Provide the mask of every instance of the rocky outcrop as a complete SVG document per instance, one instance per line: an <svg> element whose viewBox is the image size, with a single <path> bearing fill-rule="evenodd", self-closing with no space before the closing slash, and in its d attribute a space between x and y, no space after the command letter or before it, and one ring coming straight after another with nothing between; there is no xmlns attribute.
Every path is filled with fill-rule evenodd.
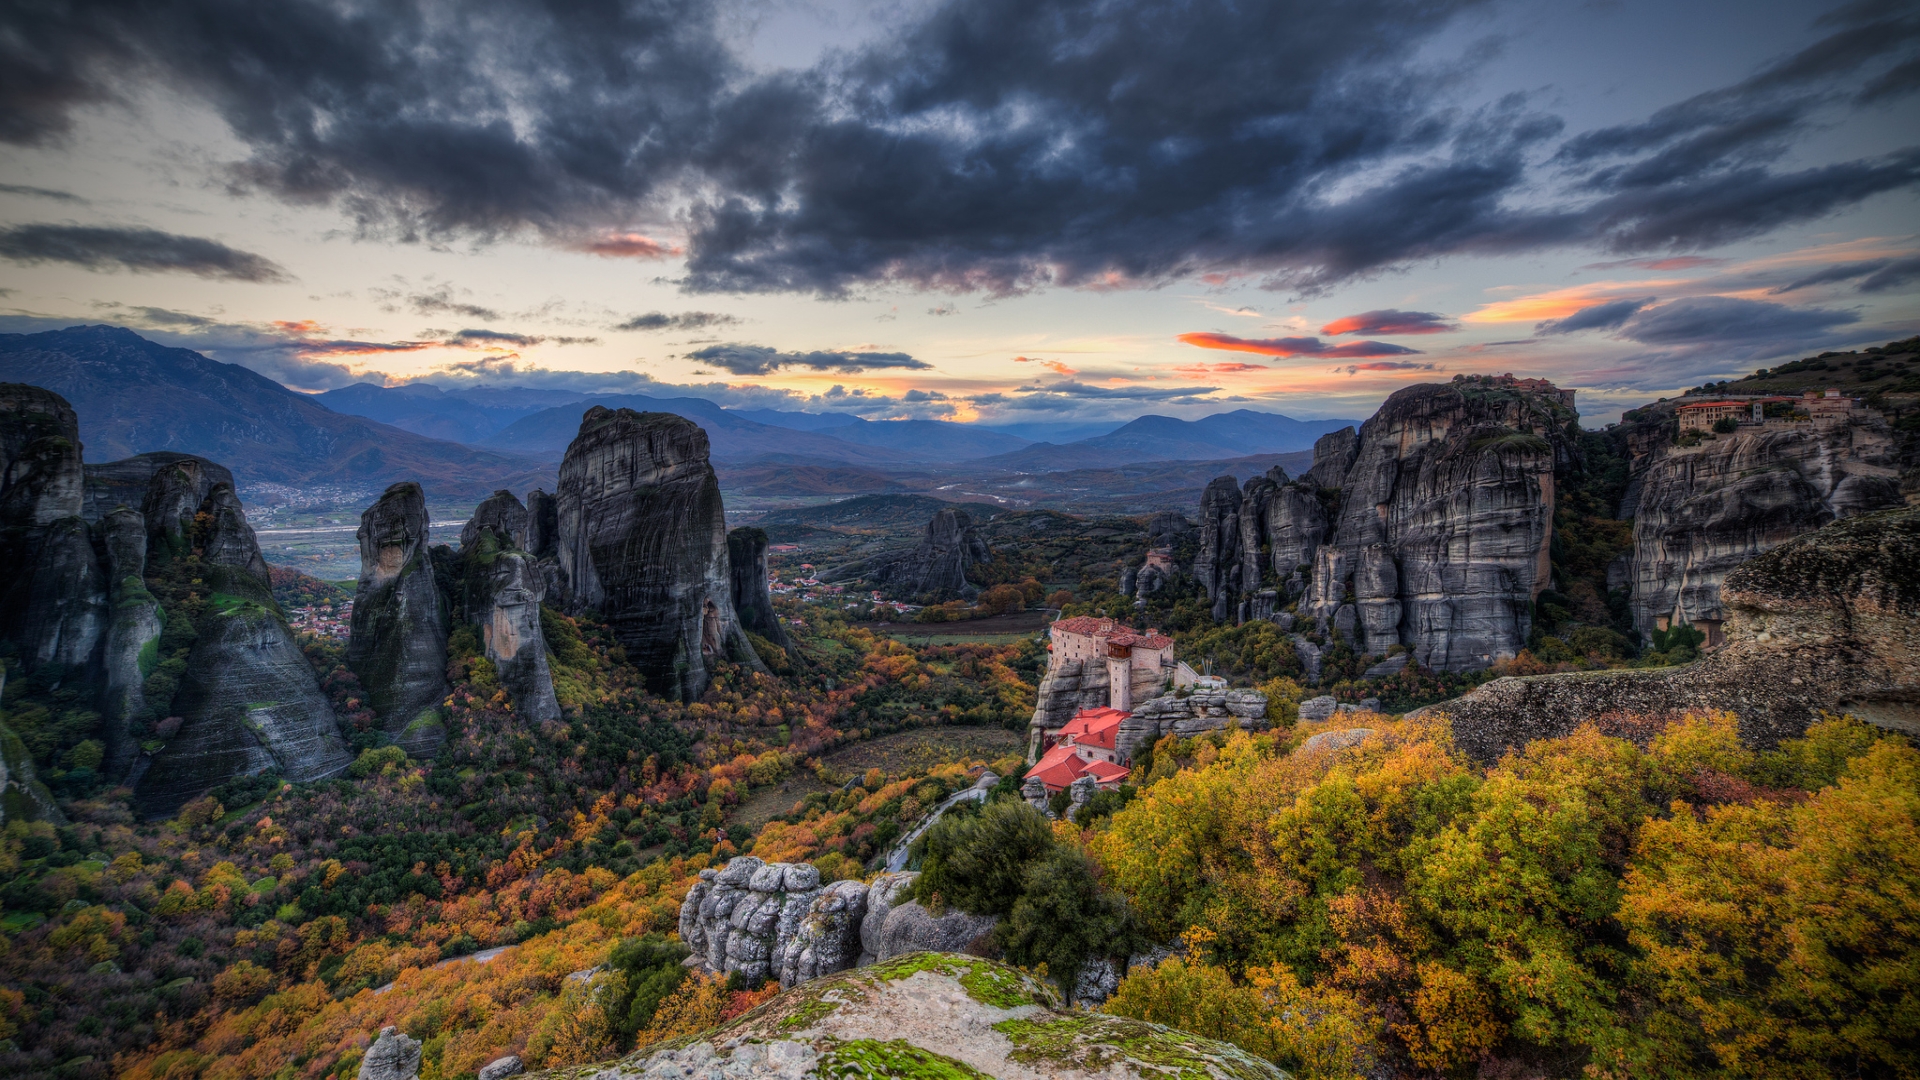
<svg viewBox="0 0 1920 1080"><path fill-rule="evenodd" d="M903 556L885 561L870 569L866 575L875 587L898 596L936 602L972 597L980 590L966 579L968 571L974 566L991 561L991 552L967 512L955 507L945 507L935 513L928 525L922 540L915 550Z"/></svg>
<svg viewBox="0 0 1920 1080"><path fill-rule="evenodd" d="M47 820L65 824L66 819L50 792L38 778L32 756L22 740L4 724L0 722L0 824L17 820Z"/></svg>
<svg viewBox="0 0 1920 1080"><path fill-rule="evenodd" d="M1693 446L1665 445L1650 453L1635 475L1632 548L1624 568L1635 627L1644 634L1683 622L1706 633L1708 646L1718 646L1726 613L1721 596L1723 580L1734 567L1792 538L1833 521L1902 504L1895 442L1885 422L1863 412L1854 422L1831 424L1778 421L1721 434Z"/></svg>
<svg viewBox="0 0 1920 1080"><path fill-rule="evenodd" d="M1694 664L1670 669L1600 671L1493 680L1465 697L1421 710L1449 717L1457 745L1485 760L1532 739L1563 735L1579 725L1617 713L1670 714L1715 709L1735 712L1743 739L1759 747L1799 735L1822 711L1847 712L1880 726L1920 734L1920 509L1906 508L1854 517L1796 537L1729 572L1721 589L1727 644Z"/></svg>
<svg viewBox="0 0 1920 1080"><path fill-rule="evenodd" d="M106 583L83 511L84 479L77 418L65 400L47 390L20 384L0 384L0 564L8 568L0 587L0 638L15 645L22 660L31 665L58 664L85 672L91 668L108 623Z"/></svg>
<svg viewBox="0 0 1920 1080"><path fill-rule="evenodd" d="M461 545L463 552L476 544L481 529L491 529L515 549L529 550L530 515L528 510L510 490L496 490L492 495L478 504L473 514L462 530Z"/></svg>
<svg viewBox="0 0 1920 1080"><path fill-rule="evenodd" d="M147 545L146 524L141 514L121 504L105 515L97 529L102 533L106 552L111 614L102 652L104 742L106 747L105 775L124 777L138 749L129 731L131 721L147 711L144 682L157 662L157 644L163 628L158 602L144 583Z"/></svg>
<svg viewBox="0 0 1920 1080"><path fill-rule="evenodd" d="M813 902L821 896L818 870L808 864L766 863L747 855L733 859L721 870L704 870L683 903L680 915L680 937L709 971L738 974L750 981L781 977L790 967L797 971L804 942L796 949L801 924L812 912ZM816 953L811 965L818 968L822 958ZM845 890L835 894L845 901Z"/></svg>
<svg viewBox="0 0 1920 1080"><path fill-rule="evenodd" d="M869 887L863 882L846 880L826 885L810 908L787 949L779 979L782 986L789 987L856 966L862 951L861 926L865 919Z"/></svg>
<svg viewBox="0 0 1920 1080"><path fill-rule="evenodd" d="M807 864L768 863L741 855L722 868L703 870L680 907L679 931L698 965L709 971L739 975L749 980L772 977L788 988L837 971L929 949L963 949L993 929L994 919L951 910L939 916L904 898L918 872L888 872L877 875L870 884L845 880L821 888L817 869Z"/></svg>
<svg viewBox="0 0 1920 1080"><path fill-rule="evenodd" d="M724 514L717 480L709 461L707 436L697 425L677 415L595 407L587 412L561 466L557 500L557 558L571 610L596 610L606 619L656 694L689 701L706 692L714 660L726 659L764 670L739 624L733 606Z"/></svg>
<svg viewBox="0 0 1920 1080"><path fill-rule="evenodd" d="M522 551L494 551L489 559L480 551L464 554L469 584L469 619L479 624L485 655L494 666L500 685L509 691L517 715L533 724L561 718L562 713L554 691L541 620L541 606L546 586L533 557Z"/></svg>
<svg viewBox="0 0 1920 1080"><path fill-rule="evenodd" d="M364 514L357 533L362 566L355 597L346 657L389 735L410 754L431 754L445 735L438 709L449 691L446 672L451 607L437 580L428 546L428 517L424 494L417 482L394 483Z"/></svg>
<svg viewBox="0 0 1920 1080"><path fill-rule="evenodd" d="M891 963L837 974L782 992L764 1005L710 1031L586 1070L602 1080L663 1080L690 1076L761 1077L995 1077L1001 1080L1090 1080L1094 1078L1178 1076L1201 1080L1286 1080L1285 1071L1234 1046L1156 1025L1097 1012L1064 1009L1058 994L1028 973L993 961L951 953L922 953Z"/></svg>
<svg viewBox="0 0 1920 1080"><path fill-rule="evenodd" d="M767 557L769 543L765 531L752 527L740 527L730 531L727 536L733 606L743 628L764 638L782 649L791 649L791 642L785 629L773 609L769 581Z"/></svg>
<svg viewBox="0 0 1920 1080"><path fill-rule="evenodd" d="M1460 377L1452 383L1409 387L1394 394L1356 434L1346 429L1318 440L1314 466L1296 483L1279 471L1251 480L1242 492L1229 476L1213 480L1202 497L1201 553L1194 566L1219 622L1253 617L1279 607L1279 594L1301 598L1300 614L1316 619L1321 633L1347 637L1359 651L1380 656L1403 644L1423 666L1448 671L1476 669L1516 655L1528 640L1534 598L1548 585L1555 468L1571 459L1564 435L1574 419L1569 392L1513 380ZM1338 489L1337 512L1330 514L1321 492Z"/></svg>
<svg viewBox="0 0 1920 1080"><path fill-rule="evenodd" d="M1344 483L1359 450L1360 434L1356 429L1349 427L1325 435L1316 440L1313 450L1313 464L1302 480L1317 489L1339 489Z"/></svg>
<svg viewBox="0 0 1920 1080"><path fill-rule="evenodd" d="M205 483L192 504L196 506L215 482L235 483L231 472L223 466L193 455L169 451L155 451L112 462L84 465L85 489L82 514L91 522L100 521L117 506L126 506L138 510L142 509L155 474L169 465L183 465L206 477Z"/></svg>
<svg viewBox="0 0 1920 1080"><path fill-rule="evenodd" d="M1203 492L1200 505L1199 546L1192 571L1213 604L1213 617L1217 622L1232 618L1242 586L1242 531L1240 521L1242 497L1238 483L1229 475L1212 480Z"/></svg>
<svg viewBox="0 0 1920 1080"><path fill-rule="evenodd" d="M1210 731L1233 727L1252 729L1265 726L1268 704L1264 694L1251 689L1196 690L1185 696L1168 694L1143 702L1121 723L1115 746L1130 761L1161 737L1175 735L1184 738Z"/></svg>
<svg viewBox="0 0 1920 1080"><path fill-rule="evenodd" d="M460 578L460 605L468 622L478 628L485 654L520 717L534 723L560 719L562 714L553 687L541 616L541 605L548 584L534 556L518 547L526 532L527 513L511 492L499 491L481 505L463 529L461 553L452 561Z"/></svg>
<svg viewBox="0 0 1920 1080"><path fill-rule="evenodd" d="M558 529L557 502L554 496L540 489L535 489L529 493L526 503L528 520L525 548L539 560L555 558L558 541Z"/></svg>
<svg viewBox="0 0 1920 1080"><path fill-rule="evenodd" d="M311 781L340 773L351 761L331 706L275 603L259 549L230 484L216 483L195 516L207 523L200 539L211 596L196 624L198 631L170 711L184 720L178 734L154 754L135 782L135 804L143 816L165 816L209 787L234 777L273 771L291 781ZM170 483L163 474L156 474L156 487Z"/></svg>
<svg viewBox="0 0 1920 1080"><path fill-rule="evenodd" d="M374 1043L367 1050L357 1074L357 1080L415 1080L419 1074L422 1058L422 1043L389 1026L382 1029Z"/></svg>

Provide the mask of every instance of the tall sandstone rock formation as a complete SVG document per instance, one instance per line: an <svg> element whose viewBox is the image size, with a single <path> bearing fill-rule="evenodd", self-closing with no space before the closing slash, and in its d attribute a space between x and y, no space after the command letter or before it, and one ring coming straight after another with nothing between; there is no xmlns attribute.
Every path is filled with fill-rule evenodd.
<svg viewBox="0 0 1920 1080"><path fill-rule="evenodd" d="M562 713L554 692L541 618L541 607L547 584L536 559L517 542L526 538L527 511L510 492L499 491L479 506L463 530L458 562L462 586L461 603L467 620L479 629L485 653L512 699L517 715L533 724L561 718Z"/></svg>
<svg viewBox="0 0 1920 1080"><path fill-rule="evenodd" d="M1634 626L1644 634L1682 621L1706 632L1709 645L1718 645L1726 615L1721 586L1731 570L1759 554L1828 523L1864 513L1903 505L1895 440L1885 421L1864 411L1847 423L1783 423L1741 428L1689 447L1661 441L1642 456L1623 516L1633 516L1633 546L1618 576L1630 590Z"/></svg>
<svg viewBox="0 0 1920 1080"><path fill-rule="evenodd" d="M1358 432L1335 432L1317 441L1314 466L1297 482L1277 468L1238 487L1231 477L1216 478L1201 496L1200 549L1193 568L1220 622L1266 616L1285 598L1301 597L1300 613L1375 656L1404 645L1420 664L1447 671L1477 669L1516 655L1528 640L1533 600L1548 585L1555 468L1569 457L1564 434L1575 418L1568 392L1499 380L1461 379L1451 383L1409 387L1394 394Z"/></svg>
<svg viewBox="0 0 1920 1080"><path fill-rule="evenodd" d="M0 384L0 535L0 564L9 568L0 587L0 638L15 644L22 661L35 666L54 663L87 671L109 624L106 583L83 512L85 481L77 417L66 401L50 391L20 384Z"/></svg>
<svg viewBox="0 0 1920 1080"><path fill-rule="evenodd" d="M769 546L767 534L759 528L744 526L728 532L728 543L732 597L736 614L744 628L783 649L791 649L791 640L772 607L767 558Z"/></svg>
<svg viewBox="0 0 1920 1080"><path fill-rule="evenodd" d="M956 507L944 507L935 513L928 525L920 543L912 552L879 566L869 577L875 586L899 596L924 598L937 602L972 597L980 591L966 577L973 566L991 561L991 551L966 512Z"/></svg>
<svg viewBox="0 0 1920 1080"><path fill-rule="evenodd" d="M362 567L353 608L347 659L389 735L410 754L427 754L437 749L445 730L437 710L449 691L446 670L451 606L439 583L429 548L429 522L424 493L418 484L410 481L392 485L363 515L358 535Z"/></svg>
<svg viewBox="0 0 1920 1080"><path fill-rule="evenodd" d="M688 419L665 413L639 413L596 406L588 412L562 463L556 495L556 557L571 609L596 611L608 621L656 694L691 701L706 691L714 658L726 658L764 671L735 615L723 507L705 432Z"/></svg>
<svg viewBox="0 0 1920 1080"><path fill-rule="evenodd" d="M1883 727L1920 735L1920 509L1902 508L1853 517L1798 536L1728 572L1720 592L1727 644L1694 663L1680 668L1609 670L1493 680L1462 698L1421 710L1449 716L1456 743L1467 752L1489 760L1532 739L1563 735L1586 722L1621 713L1661 714L1728 709L1737 715L1743 740L1761 747L1800 735L1823 712L1846 712Z"/></svg>

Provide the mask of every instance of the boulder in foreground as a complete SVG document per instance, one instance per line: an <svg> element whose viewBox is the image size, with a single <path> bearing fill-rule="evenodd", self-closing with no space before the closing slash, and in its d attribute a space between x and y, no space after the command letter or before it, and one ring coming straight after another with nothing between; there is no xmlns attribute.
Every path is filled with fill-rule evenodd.
<svg viewBox="0 0 1920 1080"><path fill-rule="evenodd" d="M1052 990L1030 976L994 961L953 953L917 953L808 982L713 1030L649 1046L620 1061L535 1074L562 1080L630 1080L715 1075L731 1077L923 1077L1016 1079L1177 1076L1197 1080L1286 1080L1288 1073L1235 1047L1154 1024L1104 1014L1062 1011Z"/></svg>

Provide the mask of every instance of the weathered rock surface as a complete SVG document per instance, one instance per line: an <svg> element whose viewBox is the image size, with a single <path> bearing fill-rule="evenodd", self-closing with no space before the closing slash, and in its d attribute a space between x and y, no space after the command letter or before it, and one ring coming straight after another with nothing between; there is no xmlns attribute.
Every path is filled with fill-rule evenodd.
<svg viewBox="0 0 1920 1080"><path fill-rule="evenodd" d="M1635 626L1644 634L1681 621L1707 632L1710 646L1726 616L1721 597L1721 583L1735 566L1794 537L1845 517L1902 505L1894 439L1884 420L1863 416L1851 424L1784 423L1745 427L1690 447L1666 445L1650 453L1636 477L1632 550L1625 568Z"/></svg>
<svg viewBox="0 0 1920 1080"><path fill-rule="evenodd" d="M917 879L918 872L887 872L875 876L869 884L866 916L861 926L862 952L858 961L861 966L873 963L880 955L883 947L882 934L888 916Z"/></svg>
<svg viewBox="0 0 1920 1080"><path fill-rule="evenodd" d="M121 504L105 515L95 529L102 534L106 551L111 615L101 655L103 689L102 708L106 753L103 774L117 778L125 775L138 749L129 733L130 721L147 708L143 683L158 659L155 649L163 628L158 602L144 584L147 543L146 524L141 514Z"/></svg>
<svg viewBox="0 0 1920 1080"><path fill-rule="evenodd" d="M1007 1080L1087 1080L1166 1075L1169 1062L1178 1062L1178 1075L1196 1080L1286 1080L1286 1072L1233 1046L1156 1025L1098 1013L1065 1010L1054 990L1021 971L992 961L948 953L922 953L854 971L841 972L783 992L762 1007L670 1049L640 1051L619 1061L550 1072L556 1080L660 1080L696 1077L944 1077L987 1076Z"/></svg>
<svg viewBox="0 0 1920 1080"><path fill-rule="evenodd" d="M23 741L4 724L0 722L0 824L16 820L48 820L63 824L67 820L50 792L38 778L32 757Z"/></svg>
<svg viewBox="0 0 1920 1080"><path fill-rule="evenodd" d="M216 484L232 483L230 473L224 468L197 457L180 457L156 464L140 507L147 523L149 556L156 560L171 559L188 553L191 546L191 531L195 517Z"/></svg>
<svg viewBox="0 0 1920 1080"><path fill-rule="evenodd" d="M1125 757L1134 758L1161 737L1173 734L1184 738L1210 731L1233 727L1252 729L1264 726L1268 705L1263 693L1248 689L1196 690L1186 696L1167 694L1143 702L1121 723L1115 745Z"/></svg>
<svg viewBox="0 0 1920 1080"><path fill-rule="evenodd" d="M424 493L416 482L395 483L364 513L357 533L362 565L355 598L346 657L348 666L358 677L387 733L410 754L431 754L445 735L438 709L449 691L446 672L451 606L438 581L428 549L428 515Z"/></svg>
<svg viewBox="0 0 1920 1080"><path fill-rule="evenodd" d="M521 1074L524 1070L521 1059L515 1055L506 1055L487 1064L479 1070L476 1080L501 1080Z"/></svg>
<svg viewBox="0 0 1920 1080"><path fill-rule="evenodd" d="M997 920L992 916L975 915L951 908L937 917L915 900L892 906L881 927L876 963L924 951L959 952L976 945L992 932Z"/></svg>
<svg viewBox="0 0 1920 1080"><path fill-rule="evenodd" d="M898 596L927 599L936 602L974 596L980 590L967 580L966 574L973 566L991 561L992 554L966 511L953 507L947 507L935 512L917 549L903 556L882 562L871 568L867 576L876 587Z"/></svg>
<svg viewBox="0 0 1920 1080"><path fill-rule="evenodd" d="M206 478L205 485L194 500L195 507L216 482L235 483L231 472L223 466L193 455L170 451L155 451L112 462L84 465L85 490L82 514L90 521L97 522L117 506L123 505L136 510L142 510L154 476L161 468L185 462Z"/></svg>
<svg viewBox="0 0 1920 1080"><path fill-rule="evenodd" d="M529 492L526 505L528 517L527 536L524 547L538 559L547 559L556 557L558 530L557 502L554 496L538 488Z"/></svg>
<svg viewBox="0 0 1920 1080"><path fill-rule="evenodd" d="M0 581L0 639L14 643L23 661L34 665L56 663L87 671L106 631L108 618L106 583L83 515L84 477L77 418L65 399L41 388L19 384L0 384L0 565L7 568L4 581Z"/></svg>
<svg viewBox="0 0 1920 1080"><path fill-rule="evenodd" d="M769 542L764 530L752 527L740 527L730 531L727 538L731 579L731 593L735 611L743 628L764 638L783 649L790 649L791 642L784 627L773 610L768 573L767 557Z"/></svg>
<svg viewBox="0 0 1920 1080"><path fill-rule="evenodd" d="M1336 489L1342 486L1359 450L1360 434L1356 429L1350 427L1322 436L1316 440L1313 450L1313 464L1302 479L1314 487L1322 489Z"/></svg>
<svg viewBox="0 0 1920 1080"><path fill-rule="evenodd" d="M741 629L733 607L724 515L718 484L708 458L708 437L697 425L677 415L595 407L587 412L562 464L557 495L557 555L572 610L594 609L607 619L654 691L672 699L694 700L707 689L712 661L723 658L764 670Z"/></svg>
<svg viewBox="0 0 1920 1080"><path fill-rule="evenodd" d="M520 717L535 724L560 718L562 713L554 692L541 618L541 602L546 598L547 580L534 557L518 546L526 534L527 513L510 492L500 491L483 503L463 529L462 550L455 561L460 575L461 604L466 620L479 628L485 653Z"/></svg>
<svg viewBox="0 0 1920 1080"><path fill-rule="evenodd" d="M821 896L818 870L807 864L765 863L748 855L731 859L725 868L701 871L700 880L689 891L680 911L680 937L711 972L738 973L748 979L778 978L789 970L799 971L801 954L810 941L801 941L800 927L810 914L814 901ZM823 958L817 952L809 964L818 970Z"/></svg>
<svg viewBox="0 0 1920 1080"><path fill-rule="evenodd" d="M256 541L230 484L216 483L198 512L211 524L203 545L211 602L198 621L199 632L170 711L184 719L179 734L155 755L135 787L136 806L149 817L167 814L208 787L233 777L275 770L288 780L307 781L338 774L351 762L333 711L312 669L290 633L273 597ZM156 485L169 482L156 473Z"/></svg>
<svg viewBox="0 0 1920 1080"><path fill-rule="evenodd" d="M1309 737L1293 752L1297 754L1308 755L1333 752L1357 745L1373 734L1373 729L1365 728L1354 728L1320 732Z"/></svg>
<svg viewBox="0 0 1920 1080"><path fill-rule="evenodd" d="M486 563L468 567L469 580L479 587L467 597L473 604L468 616L479 624L486 656L494 665L500 684L508 690L518 716L535 724L563 716L554 690L541 621L541 605L546 585L532 556L522 551L496 552ZM479 562L479 552L466 557Z"/></svg>
<svg viewBox="0 0 1920 1080"><path fill-rule="evenodd" d="M368 1049L357 1074L358 1080L413 1080L419 1073L423 1050L420 1042L390 1026L382 1029L377 1039Z"/></svg>
<svg viewBox="0 0 1920 1080"><path fill-rule="evenodd" d="M1242 497L1238 483L1229 475L1212 480L1203 492L1200 506L1199 549L1194 562L1193 573L1213 604L1212 613L1216 622L1231 619L1242 585L1242 531L1239 523Z"/></svg>
<svg viewBox="0 0 1920 1080"><path fill-rule="evenodd" d="M796 931L793 941L784 951L785 959L779 978L782 986L789 987L856 966L862 951L861 926L866 916L868 885L857 881L838 881L825 886Z"/></svg>
<svg viewBox="0 0 1920 1080"><path fill-rule="evenodd" d="M1738 714L1743 740L1760 747L1799 735L1821 710L1848 712L1883 727L1920 734L1920 509L1905 508L1852 517L1790 540L1729 572L1721 589L1727 644L1694 664L1672 669L1600 671L1493 680L1464 697L1420 711L1449 716L1457 746L1484 760L1535 738L1554 737L1611 712L1662 714L1723 708Z"/></svg>
<svg viewBox="0 0 1920 1080"><path fill-rule="evenodd" d="M477 542L480 529L490 528L508 541L512 548L529 550L529 511L511 491L498 490L478 504L472 516L462 529L461 544L463 552Z"/></svg>

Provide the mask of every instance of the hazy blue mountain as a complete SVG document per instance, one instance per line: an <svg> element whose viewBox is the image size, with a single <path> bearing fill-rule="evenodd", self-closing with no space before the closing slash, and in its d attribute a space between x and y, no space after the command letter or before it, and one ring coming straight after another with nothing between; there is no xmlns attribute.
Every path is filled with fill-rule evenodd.
<svg viewBox="0 0 1920 1080"><path fill-rule="evenodd" d="M381 486L402 479L418 479L437 495L481 493L503 486L521 487L542 481L550 472L521 457L425 437L363 417L346 415L244 367L212 360L194 351L163 346L124 328L94 325L41 333L0 335L0 380L41 386L66 398L77 411L86 460L102 463L157 449L196 454L227 466L241 483L264 481L304 486L320 484Z"/></svg>
<svg viewBox="0 0 1920 1080"><path fill-rule="evenodd" d="M1029 440L1001 432L986 430L974 425L941 421L911 420L873 421L858 420L854 423L832 429L827 433L841 440L867 446L882 447L931 461L956 461L976 459L1014 451L1029 444Z"/></svg>
<svg viewBox="0 0 1920 1080"><path fill-rule="evenodd" d="M1279 414L1238 410L1189 421L1158 415L1142 416L1104 435L1064 444L1038 443L1014 452L981 460L980 464L1021 471L1053 471L1109 467L1128 462L1146 461L1227 459L1257 454L1279 454L1308 450L1319 436L1358 423L1350 420L1301 421Z"/></svg>
<svg viewBox="0 0 1920 1080"><path fill-rule="evenodd" d="M592 396L584 392L516 387L472 387L449 390L428 383L413 383L392 387L361 383L314 395L332 411L365 417L430 437L477 444L519 418L544 409Z"/></svg>
<svg viewBox="0 0 1920 1080"><path fill-rule="evenodd" d="M863 422L863 418L851 414L839 413L810 413L761 408L757 409L728 409L734 415L763 424L803 431L822 431Z"/></svg>
<svg viewBox="0 0 1920 1080"><path fill-rule="evenodd" d="M708 434L712 461L721 462L745 462L772 455L791 455L823 462L882 464L899 459L897 454L842 441L829 435L757 423L701 398L655 398L639 395L597 395L573 403L545 409L522 418L482 441L483 445L510 452L558 458L578 432L583 413L593 406L675 413L697 422Z"/></svg>
<svg viewBox="0 0 1920 1080"><path fill-rule="evenodd" d="M1112 432L1120 426L1119 420L1096 423L1075 423L1033 422L993 425L980 425L983 429L1013 435L1030 441L1063 444L1096 437Z"/></svg>

